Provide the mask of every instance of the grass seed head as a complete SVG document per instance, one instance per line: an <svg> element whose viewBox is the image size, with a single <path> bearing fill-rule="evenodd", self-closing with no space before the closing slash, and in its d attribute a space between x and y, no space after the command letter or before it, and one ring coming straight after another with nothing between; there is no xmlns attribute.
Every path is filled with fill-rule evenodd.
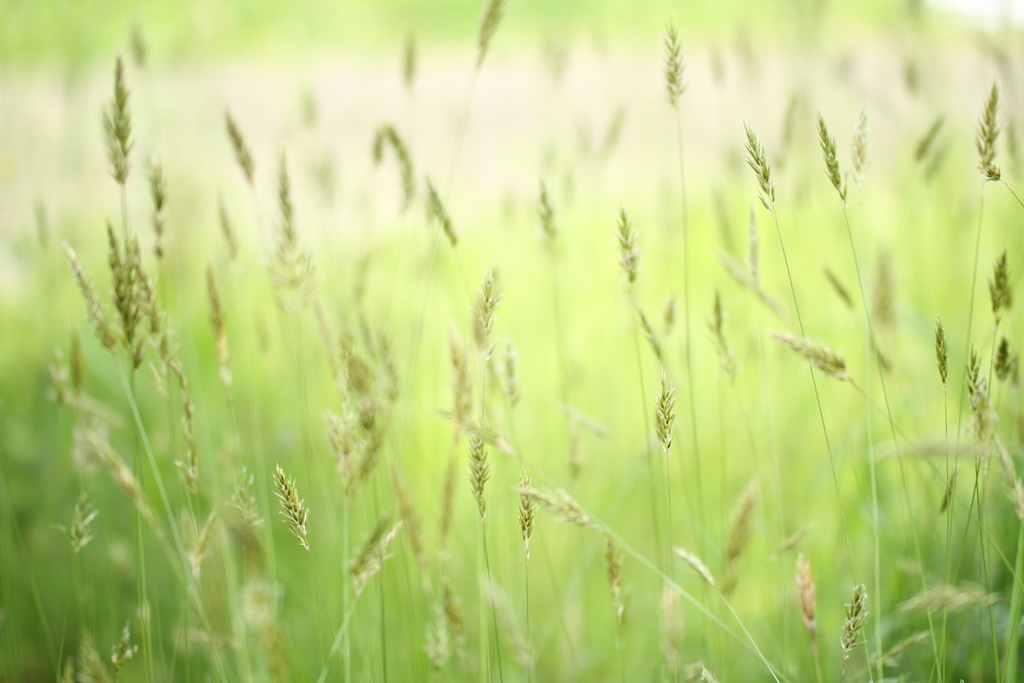
<svg viewBox="0 0 1024 683"><path fill-rule="evenodd" d="M854 588L851 603L847 603L847 612L842 631L841 643L844 654L844 659L848 659L853 649L862 642L861 631L867 616L867 601L868 597L865 585L861 583Z"/></svg>
<svg viewBox="0 0 1024 683"><path fill-rule="evenodd" d="M493 269L488 268L485 272L482 284L478 292L472 308L472 325L474 338L478 351L488 358L490 354L489 345L489 339L496 316L496 310L501 300L500 287Z"/></svg>
<svg viewBox="0 0 1024 683"><path fill-rule="evenodd" d="M484 487L491 474L485 444L478 436L472 435L469 440L469 464L468 462L471 489L477 504L481 522L485 520L486 510L486 500L484 494Z"/></svg>
<svg viewBox="0 0 1024 683"><path fill-rule="evenodd" d="M236 160L243 172L250 187L254 187L254 173L255 169L252 155L246 143L243 133L229 111L225 110L225 116L226 128Z"/></svg>
<svg viewBox="0 0 1024 683"><path fill-rule="evenodd" d="M413 89L415 79L417 63L417 50L415 34L409 33L406 38L403 49L403 59L402 63L403 71L403 82L407 92L411 93Z"/></svg>
<svg viewBox="0 0 1024 683"><path fill-rule="evenodd" d="M214 524L217 518L217 509L215 506L209 514L200 531L196 544L195 550L192 554L192 571L193 577L199 577L201 566L207 550L212 533Z"/></svg>
<svg viewBox="0 0 1024 683"><path fill-rule="evenodd" d="M448 662L451 652L450 631L439 601L435 606L433 621L427 625L424 649L435 673L440 672Z"/></svg>
<svg viewBox="0 0 1024 683"><path fill-rule="evenodd" d="M478 54L476 68L480 69L488 52L491 41L507 10L508 0L486 0L481 17L478 34Z"/></svg>
<svg viewBox="0 0 1024 683"><path fill-rule="evenodd" d="M556 212L550 197L546 183L541 179L540 186L540 192L538 206L538 215L542 232L546 239L549 246L553 244L559 230L556 218Z"/></svg>
<svg viewBox="0 0 1024 683"><path fill-rule="evenodd" d="M752 128L748 124L744 123L746 138L747 163L754 172L759 194L759 199L768 212L774 214L775 198L775 183L765 150Z"/></svg>
<svg viewBox="0 0 1024 683"><path fill-rule="evenodd" d="M402 522L415 558L421 570L421 577L425 586L429 585L427 562L426 545L418 512L397 464L393 460L389 462L389 468Z"/></svg>
<svg viewBox="0 0 1024 683"><path fill-rule="evenodd" d="M1001 179L1001 170L993 163L997 152L997 143L1000 130L997 119L999 104L999 88L997 82L993 82L989 95L985 103L982 114L979 120L975 137L975 146L979 157L978 168L987 181L997 181Z"/></svg>
<svg viewBox="0 0 1024 683"><path fill-rule="evenodd" d="M935 326L935 347L936 363L941 381L944 387L946 386L948 374L948 349L945 330L941 320L941 317L937 316Z"/></svg>
<svg viewBox="0 0 1024 683"><path fill-rule="evenodd" d="M358 597L372 578L382 569L384 563L389 556L388 549L402 527L401 520L392 525L389 518L381 518L366 538L355 555L349 571L351 575L354 595Z"/></svg>
<svg viewBox="0 0 1024 683"><path fill-rule="evenodd" d="M622 598L623 570L622 555L611 535L606 533L605 565L607 578L617 625L621 629L624 618L624 606Z"/></svg>
<svg viewBox="0 0 1024 683"><path fill-rule="evenodd" d="M227 246L230 261L236 261L238 257L239 247L236 234L230 217L222 198L218 196L218 214L221 233Z"/></svg>
<svg viewBox="0 0 1024 683"><path fill-rule="evenodd" d="M107 229L109 247L108 260L112 278L113 290L113 302L119 325L119 340L131 358L135 371L141 365L145 352L144 335L140 334L140 328L146 309L151 304L152 292L148 287L148 279L144 274L139 246L134 236L128 235L125 244L119 243L112 225L108 220Z"/></svg>
<svg viewBox="0 0 1024 683"><path fill-rule="evenodd" d="M312 299L315 293L316 283L315 261L311 252L300 245L295 222L295 213L292 198L291 184L284 153L279 156L278 175L278 188L277 192L280 217L277 225L276 240L270 270L278 305L287 313L294 313L303 309Z"/></svg>
<svg viewBox="0 0 1024 683"><path fill-rule="evenodd" d="M942 500L940 504L939 513L941 514L945 513L953 499L957 484L959 464L955 463L949 475Z"/></svg>
<svg viewBox="0 0 1024 683"><path fill-rule="evenodd" d="M531 486L518 489L520 495L525 496L556 517L558 521L570 523L578 526L604 532L600 527L596 525L575 499L569 493L562 489L552 491L544 489L538 489Z"/></svg>
<svg viewBox="0 0 1024 683"><path fill-rule="evenodd" d="M462 610L461 599L454 589L449 576L442 576L441 585L441 605L448 625L454 638L456 651L460 658L465 659L465 629L462 617Z"/></svg>
<svg viewBox="0 0 1024 683"><path fill-rule="evenodd" d="M511 340L506 340L505 371L505 394L508 400L510 408L515 408L521 397L519 361L518 353L515 346Z"/></svg>
<svg viewBox="0 0 1024 683"><path fill-rule="evenodd" d="M671 20L666 28L664 36L664 51L665 55L664 74L666 95L670 104L677 109L679 99L687 85L683 82L685 66L681 50L681 44L677 30Z"/></svg>
<svg viewBox="0 0 1024 683"><path fill-rule="evenodd" d="M524 545L525 559L528 565L530 555L530 540L535 522L537 507L537 503L524 492L531 488L531 479L524 468L521 472L519 486L520 493L519 496L518 519L522 538Z"/></svg>
<svg viewBox="0 0 1024 683"><path fill-rule="evenodd" d="M304 500L299 498L295 482L287 476L281 467L277 465L275 471L275 483L278 490L275 494L278 498L282 509L281 514L290 531L298 540L304 549L310 550L307 535L307 525L309 510L304 504Z"/></svg>
<svg viewBox="0 0 1024 683"><path fill-rule="evenodd" d="M996 357L994 363L994 370L996 375L1000 381L1005 382L1008 380L1016 380L1018 369L1018 361L1017 354L1010 348L1008 338L1003 334L997 350Z"/></svg>
<svg viewBox="0 0 1024 683"><path fill-rule="evenodd" d="M827 280L837 295L848 309L852 310L854 306L853 300L845 286L841 282L836 274L829 268L822 263L822 270Z"/></svg>
<svg viewBox="0 0 1024 683"><path fill-rule="evenodd" d="M166 181L159 158L154 155L150 161L150 167L148 176L152 209L151 221L155 235L154 252L158 259L162 258L164 254L163 234L165 230L167 217L166 196Z"/></svg>
<svg viewBox="0 0 1024 683"><path fill-rule="evenodd" d="M719 360L720 368L729 379L734 381L736 377L737 366L734 354L724 335L724 320L726 316L719 291L716 286L712 317L708 321L708 326L711 333Z"/></svg>
<svg viewBox="0 0 1024 683"><path fill-rule="evenodd" d="M728 595L735 588L737 581L737 571L739 563L753 535L753 514L758 495L759 488L756 480L752 480L744 490L733 512L732 524L726 542L724 553L726 576L722 586L722 593Z"/></svg>
<svg viewBox="0 0 1024 683"><path fill-rule="evenodd" d="M664 582L660 604L660 617L661 647L662 653L670 671L674 671L678 669L681 663L681 652L680 648L683 634L683 626L682 615L679 609L679 595L668 582Z"/></svg>
<svg viewBox="0 0 1024 683"><path fill-rule="evenodd" d="M852 382L852 378L846 372L844 357L841 352L833 350L822 343L795 336L785 332L769 332L770 337L790 348L825 374L838 380Z"/></svg>
<svg viewBox="0 0 1024 683"><path fill-rule="evenodd" d="M1001 597L997 594L987 592L984 587L969 582L958 585L935 585L927 587L919 594L901 603L898 609L903 614L918 612L943 610L951 613L960 612L978 606L987 606L997 604Z"/></svg>
<svg viewBox="0 0 1024 683"><path fill-rule="evenodd" d="M458 235L453 225L452 220L440 196L429 177L426 177L427 201L428 217L438 223L447 237L452 247L456 246L458 239Z"/></svg>
<svg viewBox="0 0 1024 683"><path fill-rule="evenodd" d="M175 466L179 468L189 490L193 495L197 495L199 482L198 455L195 421L195 407L192 401L188 381L181 364L177 359L173 359L168 365L168 369L177 377L183 406L183 413L182 424L186 454L184 459L175 461Z"/></svg>
<svg viewBox="0 0 1024 683"><path fill-rule="evenodd" d="M670 293L666 298L662 308L662 323L665 336L670 336L675 326L678 310L678 304L676 298L675 293Z"/></svg>
<svg viewBox="0 0 1024 683"><path fill-rule="evenodd" d="M851 143L851 164L853 168L853 179L859 190L862 185L869 160L869 127L865 103L861 109Z"/></svg>
<svg viewBox="0 0 1024 683"><path fill-rule="evenodd" d="M133 144L131 115L128 108L129 92L125 82L123 57L118 52L115 65L113 98L108 108L104 113L103 121L108 155L112 175L118 184L124 187L129 171L129 154Z"/></svg>
<svg viewBox="0 0 1024 683"><path fill-rule="evenodd" d="M707 567L698 556L680 547L674 548L674 553L686 562L706 583L712 587L716 587L716 582L713 576Z"/></svg>
<svg viewBox="0 0 1024 683"><path fill-rule="evenodd" d="M54 399L58 405L65 405L68 401L68 384L69 370L64 358L63 352L59 347L54 349L53 359L49 366L50 377L54 392Z"/></svg>
<svg viewBox="0 0 1024 683"><path fill-rule="evenodd" d="M640 320L641 330L652 351L659 363L663 361L662 348L656 332L653 326L638 304L636 310Z"/></svg>
<svg viewBox="0 0 1024 683"><path fill-rule="evenodd" d="M404 142L395 129L391 124L385 124L379 128L375 135L373 145L373 159L375 164L379 164L382 159L385 145L392 149L398 162L402 185L403 195L401 210L406 211L412 203L415 197L415 176L410 154Z"/></svg>
<svg viewBox="0 0 1024 683"><path fill-rule="evenodd" d="M817 124L820 146L825 165L826 175L837 192L844 207L846 206L847 196L847 189L839 168L836 141L834 137L830 135L825 122L820 112L817 113Z"/></svg>
<svg viewBox="0 0 1024 683"><path fill-rule="evenodd" d="M631 224L624 208L620 208L618 214L617 231L616 235L620 255L619 264L627 280L628 286L632 286L637 278L640 265L640 251L638 245L638 234Z"/></svg>
<svg viewBox="0 0 1024 683"><path fill-rule="evenodd" d="M146 69L148 54L148 49L142 29L141 25L138 21L132 23L131 34L131 48L132 58L136 66L140 69Z"/></svg>
<svg viewBox="0 0 1024 683"><path fill-rule="evenodd" d="M158 519L150 506L142 489L130 468L123 459L111 446L103 432L86 426L83 433L88 452L103 467L141 515L150 525L158 536L162 536L162 528Z"/></svg>
<svg viewBox="0 0 1024 683"><path fill-rule="evenodd" d="M988 443L994 434L999 415L991 408L986 377L981 375L980 369L981 361L977 348L972 345L971 352L967 368L966 385L972 411L972 416L967 429L972 430L980 443Z"/></svg>
<svg viewBox="0 0 1024 683"><path fill-rule="evenodd" d="M226 389L230 390L232 383L232 377L230 365L230 355L224 317L224 312L212 265L208 265L206 273L207 295L210 308L210 318L220 369L219 375Z"/></svg>
<svg viewBox="0 0 1024 683"><path fill-rule="evenodd" d="M1006 251L1004 248L993 264L993 274L989 284L991 307L997 325L1001 321L1002 311L1011 309L1012 303L1012 292Z"/></svg>
<svg viewBox="0 0 1024 683"><path fill-rule="evenodd" d="M896 282L895 271L891 254L887 249L879 250L872 305L872 311L873 319L878 327L884 330L892 330L895 326L897 320L895 295L896 291Z"/></svg>
<svg viewBox="0 0 1024 683"><path fill-rule="evenodd" d="M661 385L656 400L656 431L664 453L667 458L670 454L673 441L672 433L674 421L676 416L674 388L668 381L666 370L662 369L661 378Z"/></svg>
<svg viewBox="0 0 1024 683"><path fill-rule="evenodd" d="M65 533L68 538L71 547L72 553L76 555L82 551L94 537L91 532L91 526L99 512L88 503L87 494L83 490L75 506L71 523L67 528L62 525L54 525L56 529Z"/></svg>
<svg viewBox="0 0 1024 683"><path fill-rule="evenodd" d="M804 558L803 554L799 554L796 563L797 571L795 576L799 600L804 624L813 639L816 633L816 626L815 617L816 609L815 586L811 574L810 562Z"/></svg>
<svg viewBox="0 0 1024 683"><path fill-rule="evenodd" d="M258 506L254 492L254 476L248 472L244 466L236 479L231 497L227 504L234 509L242 526L250 531L256 531L262 526L263 520L259 515Z"/></svg>

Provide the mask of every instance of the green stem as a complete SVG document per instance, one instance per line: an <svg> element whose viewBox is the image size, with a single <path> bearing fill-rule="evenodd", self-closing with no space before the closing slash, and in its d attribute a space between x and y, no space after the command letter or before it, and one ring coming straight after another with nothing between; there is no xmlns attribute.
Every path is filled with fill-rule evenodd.
<svg viewBox="0 0 1024 683"><path fill-rule="evenodd" d="M347 572L349 568L349 527L350 505L348 495L344 491L343 496L343 525L342 532L343 554L343 570ZM350 638L346 632L343 643L344 681L348 682L352 680L351 675L351 661ZM350 595L350 584L347 580L343 582L343 603L347 611L354 601Z"/></svg>
<svg viewBox="0 0 1024 683"><path fill-rule="evenodd" d="M826 445L829 457L831 470L835 488L839 510L848 549L851 569L851 573L856 583L856 574L851 543L845 513L843 507L833 453L831 447L815 375L813 368L808 360L808 365ZM801 337L807 338L804 327L796 293L795 286L785 246L776 212L774 206L770 212L773 218L779 240L796 313Z"/></svg>
<svg viewBox="0 0 1024 683"><path fill-rule="evenodd" d="M530 613L529 582L529 563L528 558L524 558L524 565L525 595L525 613L526 639L528 646L531 642ZM528 683L532 683L532 674L533 662L531 658L527 665L527 679Z"/></svg>
<svg viewBox="0 0 1024 683"><path fill-rule="evenodd" d="M318 678L318 683L325 683L330 670L332 660L337 653L347 633L347 629L354 612L357 602L358 595L348 607L341 624L335 635L335 637L323 667Z"/></svg>
<svg viewBox="0 0 1024 683"><path fill-rule="evenodd" d="M197 612L203 620L209 636L217 672L221 681L228 681L223 665L220 650L210 624L207 611L204 607L194 578L190 571L182 571L182 566L189 566L189 559L178 527L172 520L176 519L172 511L164 482L159 470L148 436L143 424L140 412L124 370L119 363L115 363L122 386L128 399L136 427L148 462L154 473L154 477L175 546L173 550L161 528L156 526L158 540L163 548L175 572L182 581L196 606Z"/></svg>
<svg viewBox="0 0 1024 683"><path fill-rule="evenodd" d="M491 613L493 630L494 634L496 655L499 675L499 681L503 683L503 669L501 655L501 648L498 633L498 628L495 607L492 605ZM490 584L492 580L486 536L486 528L483 520L481 520L481 533L483 554L487 576L488 583Z"/></svg>
<svg viewBox="0 0 1024 683"><path fill-rule="evenodd" d="M1010 607L1010 618L1008 626L1009 632L1005 671L1003 681L1017 681L1019 629L1021 604L1022 595L1019 580L1024 570L1024 523L1022 523L1019 530L1014 571L1015 580L1012 589Z"/></svg>
<svg viewBox="0 0 1024 683"><path fill-rule="evenodd" d="M688 219L685 185L684 163L681 120L681 116L677 103L675 106L680 188L681 221L683 244L684 312L685 353L693 455L696 466L697 500L698 519L702 532L698 538L698 553L704 554L703 536L704 524L704 510L702 490L701 463L698 434L698 423L696 417L693 364L692 365L690 298L690 257ZM682 457L679 464L682 466Z"/></svg>
<svg viewBox="0 0 1024 683"><path fill-rule="evenodd" d="M657 510L653 455L650 443L647 398L643 374L642 358L640 348L638 324L634 312L638 310L631 288L629 294L631 308L634 309L633 319L634 345L641 396L642 416L642 432L647 460L652 526L656 546L659 550L657 555L659 564L663 566L665 562L664 554L657 517ZM699 481L699 461L698 463L698 483Z"/></svg>

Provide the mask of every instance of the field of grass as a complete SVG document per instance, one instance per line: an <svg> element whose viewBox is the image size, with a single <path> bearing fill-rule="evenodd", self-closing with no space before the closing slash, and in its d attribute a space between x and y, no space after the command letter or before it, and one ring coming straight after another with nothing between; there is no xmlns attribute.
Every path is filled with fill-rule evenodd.
<svg viewBox="0 0 1024 683"><path fill-rule="evenodd" d="M1018 681L1024 576L1024 418L1016 356L1024 336L1013 302L1023 255L1021 34L1014 26L979 27L907 3L692 6L519 2L398 3L214 3L5 4L0 21L0 611L0 681L701 681Z"/></svg>

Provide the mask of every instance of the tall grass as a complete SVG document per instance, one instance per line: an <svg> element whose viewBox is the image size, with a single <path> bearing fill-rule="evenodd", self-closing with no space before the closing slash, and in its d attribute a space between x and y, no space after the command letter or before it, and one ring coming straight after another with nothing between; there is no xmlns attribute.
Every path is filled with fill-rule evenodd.
<svg viewBox="0 0 1024 683"><path fill-rule="evenodd" d="M988 182L1009 182L996 162L1000 129L1017 115L992 86L975 133L982 196L973 201L966 117L948 100L946 123L918 132L879 105L869 146L866 108L855 125L848 171L824 119L800 114L810 68L793 77L781 173L750 125L744 139L683 126L685 120L711 122L728 105L754 116L754 73L787 59L762 46L741 44L712 59L712 76L685 70L679 33L667 24L661 84L638 80L613 142L593 147L589 127L619 104L578 97L575 65L555 82L566 105L595 111L551 113L579 131L556 139L537 194L534 140L494 111L477 79L490 59L518 65L521 56L494 42L507 3L488 0L480 7L468 88L454 87L454 101L434 102L433 44L406 42L394 85L419 98L400 134L390 107L343 131L361 155L346 157L338 207L316 196L312 150L250 105L224 115L204 101L209 140L164 149L138 174L156 133L131 117L131 67L118 57L100 131L106 160L87 156L86 174L63 198L77 218L52 223L63 251L23 250L16 234L0 236L18 285L0 296L0 323L10 332L0 350L0 679L83 681L586 681L1017 680L1024 596L1024 486L1020 478L1019 324L1013 314L1019 207L1011 195L985 196ZM778 240L761 246L754 217L742 266L732 224L751 194L739 173L744 153ZM971 334L982 252L995 256L989 287L992 334ZM821 164L842 213L842 235L820 219L815 202ZM659 90L673 110L676 131L651 143ZM963 331L963 385L953 434L945 395L957 381ZM530 94L499 68L495 88L527 107ZM875 241L892 243L892 266L880 258L873 293L868 254ZM690 310L702 300L709 309L707 359ZM174 140L190 119L160 111L162 140ZM362 172L384 162L397 166L396 183L370 183ZM442 104L454 125L451 138L427 127ZM159 80L145 47L136 47L136 68ZM650 303L680 290L679 335L674 294L659 317ZM485 277L474 296L464 276L478 267ZM50 282L49 263L59 260L71 271ZM864 359L849 363L840 350L861 345ZM929 227L905 235L901 214ZM94 175L112 197L88 197ZM844 101L850 88L840 80L826 93ZM807 363L811 387L795 373L794 360ZM859 296L835 295L852 276ZM615 200L622 200L614 233L607 228ZM966 238L956 228L967 214L974 228ZM943 388L940 420L933 353ZM960 464L975 480L957 487ZM704 257L718 250L727 273ZM850 213L856 188L859 239ZM584 446L600 466L582 467Z"/></svg>

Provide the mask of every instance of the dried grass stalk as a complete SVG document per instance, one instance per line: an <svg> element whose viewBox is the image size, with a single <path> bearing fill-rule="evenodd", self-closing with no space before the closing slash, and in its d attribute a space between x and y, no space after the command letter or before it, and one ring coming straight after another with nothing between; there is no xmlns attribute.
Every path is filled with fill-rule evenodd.
<svg viewBox="0 0 1024 683"><path fill-rule="evenodd" d="M386 553L402 526L401 520L392 525L389 519L381 518L367 537L354 557L350 570L354 595L357 599L369 581L382 569L384 561L390 556Z"/></svg>
<svg viewBox="0 0 1024 683"><path fill-rule="evenodd" d="M773 331L768 334L773 339L789 347L799 355L825 374L838 380L853 383L852 378L847 374L843 355L820 342L813 341L795 336L786 332Z"/></svg>
<svg viewBox="0 0 1024 683"><path fill-rule="evenodd" d="M980 585L967 582L959 585L941 585L929 587L920 594L902 602L899 606L899 611L903 613L944 610L950 612L959 612L977 606L989 606L998 603L1000 599L999 594L989 593Z"/></svg>
<svg viewBox="0 0 1024 683"><path fill-rule="evenodd" d="M700 558L696 555L687 551L677 546L674 550L675 554L685 561L704 581L712 587L716 587L716 582L709 570Z"/></svg>
<svg viewBox="0 0 1024 683"><path fill-rule="evenodd" d="M816 637L816 623L815 619L816 609L815 586L811 574L810 562L804 558L803 554L799 554L796 563L797 571L795 576L798 595L800 603L803 622L813 641Z"/></svg>
<svg viewBox="0 0 1024 683"><path fill-rule="evenodd" d="M243 172L250 187L254 187L254 163L252 155L247 145L243 134L230 112L226 110L225 115L226 128L236 160Z"/></svg>
<svg viewBox="0 0 1024 683"><path fill-rule="evenodd" d="M427 199L428 217L432 220L437 221L444 233L447 237L452 247L456 246L458 239L458 234L455 229L451 218L438 193L429 177L425 179L427 194Z"/></svg>
<svg viewBox="0 0 1024 683"><path fill-rule="evenodd" d="M734 590L737 582L737 569L743 554L749 544L752 534L753 511L758 497L759 488L756 480L752 480L744 490L733 512L731 528L727 538L724 552L725 578L722 587L723 594L728 595Z"/></svg>
<svg viewBox="0 0 1024 683"><path fill-rule="evenodd" d="M617 627L622 628L624 617L624 605L622 597L623 572L622 555L611 535L606 533L605 537L606 543L605 558L606 576L610 590Z"/></svg>
<svg viewBox="0 0 1024 683"><path fill-rule="evenodd" d="M373 159L375 164L379 164L382 159L385 145L392 149L398 162L402 185L403 195L401 210L406 211L412 203L415 197L415 176L410 154L404 142L395 129L391 124L384 124L376 132L373 144Z"/></svg>
<svg viewBox="0 0 1024 683"><path fill-rule="evenodd" d="M488 52L491 41L507 10L508 0L485 0L485 3L479 26L477 42L478 46L478 54L476 68L480 69Z"/></svg>
<svg viewBox="0 0 1024 683"><path fill-rule="evenodd" d="M578 526L595 530L604 533L602 529L591 519L575 499L562 489L552 490L538 489L531 486L517 489L518 494L526 497L555 516L558 521L567 522Z"/></svg>

